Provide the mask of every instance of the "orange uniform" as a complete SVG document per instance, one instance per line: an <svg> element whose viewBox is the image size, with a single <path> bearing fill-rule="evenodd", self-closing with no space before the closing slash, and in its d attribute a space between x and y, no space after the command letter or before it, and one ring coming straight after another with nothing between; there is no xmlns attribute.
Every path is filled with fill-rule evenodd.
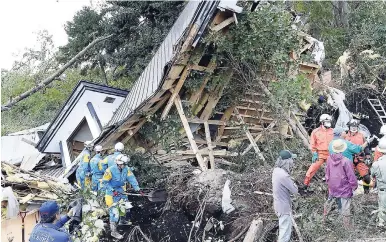
<svg viewBox="0 0 386 242"><path fill-rule="evenodd" d="M364 154L363 152L354 156L353 165L354 168L359 174L361 176L364 183L368 184L370 183L369 176L369 167L363 162L364 160ZM365 137L364 136L361 132L350 132L350 130L347 134L343 135L344 138L349 141L357 145L363 145L366 141ZM365 194L369 192L369 188L368 185L364 185Z"/></svg>
<svg viewBox="0 0 386 242"><path fill-rule="evenodd" d="M315 129L311 134L310 141L312 153L317 152L318 154L318 160L310 166L306 174L306 177L304 181L304 184L308 186L312 178L327 159L329 155L328 147L334 136L333 133L333 129L331 128L326 128L322 126L319 126L321 127Z"/></svg>

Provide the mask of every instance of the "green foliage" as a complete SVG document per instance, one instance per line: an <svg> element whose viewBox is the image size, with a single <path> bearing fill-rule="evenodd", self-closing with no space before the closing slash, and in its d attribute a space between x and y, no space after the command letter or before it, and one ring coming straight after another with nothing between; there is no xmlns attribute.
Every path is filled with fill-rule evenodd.
<svg viewBox="0 0 386 242"><path fill-rule="evenodd" d="M68 60L75 54L84 48L90 42L97 37L114 34L115 36L97 46L94 51L78 62L78 64L88 62L89 64L84 68L89 69L99 68L101 64L112 71L113 80L122 76L127 76L131 79L136 79L140 74L148 63L162 41L177 18L185 2L170 1L162 2L140 1L107 1L98 12L90 8L85 8L77 13L72 21L67 23L65 29L68 35L68 44L61 48L61 56L60 61L64 62Z"/></svg>
<svg viewBox="0 0 386 242"><path fill-rule="evenodd" d="M303 75L298 75L298 76L291 78L287 81L271 82L269 88L271 92L279 102L281 106L288 107L294 107L303 100L307 102L311 102L312 92L309 80Z"/></svg>
<svg viewBox="0 0 386 242"><path fill-rule="evenodd" d="M193 93L197 91L200 87L202 83L207 76L207 73L194 70L190 72L186 80L184 87L188 89L189 91Z"/></svg>
<svg viewBox="0 0 386 242"><path fill-rule="evenodd" d="M155 145L162 148L167 151L171 151L170 150L173 145L176 149L181 146L182 141L180 131L182 125L177 116L173 114L169 114L168 118L161 121L160 115L156 115L149 117L146 123L142 126L138 132L147 140L152 142Z"/></svg>

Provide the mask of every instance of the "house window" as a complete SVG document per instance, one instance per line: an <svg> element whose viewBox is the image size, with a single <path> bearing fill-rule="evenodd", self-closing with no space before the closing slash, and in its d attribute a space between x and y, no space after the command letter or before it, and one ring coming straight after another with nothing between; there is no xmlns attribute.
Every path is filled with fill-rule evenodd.
<svg viewBox="0 0 386 242"><path fill-rule="evenodd" d="M111 97L106 97L104 101L104 102L109 103L113 103L115 100L115 98Z"/></svg>

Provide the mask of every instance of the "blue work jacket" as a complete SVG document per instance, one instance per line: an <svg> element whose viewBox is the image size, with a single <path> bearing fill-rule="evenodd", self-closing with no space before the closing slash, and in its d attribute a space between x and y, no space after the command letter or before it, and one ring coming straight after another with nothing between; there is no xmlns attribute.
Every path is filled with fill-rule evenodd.
<svg viewBox="0 0 386 242"><path fill-rule="evenodd" d="M62 216L57 222L53 223L38 223L34 228L30 236L29 241L32 242L70 242L72 241L69 234L60 228L64 226L64 224L71 219L67 216Z"/></svg>
<svg viewBox="0 0 386 242"><path fill-rule="evenodd" d="M131 184L135 191L139 191L140 189L137 181L136 178L130 169L126 166L124 166L122 170L119 169L117 165L115 165L108 168L105 173L102 180L103 184L103 186L106 190L106 195L112 195L113 191L122 192L126 182L128 182Z"/></svg>
<svg viewBox="0 0 386 242"><path fill-rule="evenodd" d="M102 165L102 156L100 154L96 154L91 160L90 162L90 166L92 175L103 175L104 173L104 171Z"/></svg>

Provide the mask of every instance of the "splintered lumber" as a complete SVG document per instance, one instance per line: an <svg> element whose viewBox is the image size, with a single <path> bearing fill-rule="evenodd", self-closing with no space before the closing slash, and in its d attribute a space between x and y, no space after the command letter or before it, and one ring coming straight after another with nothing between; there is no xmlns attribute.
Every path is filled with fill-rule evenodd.
<svg viewBox="0 0 386 242"><path fill-rule="evenodd" d="M176 97L179 93L190 71L190 65L186 67L185 68L180 78L177 83L176 87L173 89L172 94L165 108L162 113L161 118L163 121L168 114L171 108Z"/></svg>
<svg viewBox="0 0 386 242"><path fill-rule="evenodd" d="M256 238L259 238L261 233L262 233L263 227L263 221L260 219L254 219L251 224L245 237L243 241L244 242L254 242Z"/></svg>
<svg viewBox="0 0 386 242"><path fill-rule="evenodd" d="M224 149L220 149L222 150L212 150L213 155L220 156L225 156L227 155L227 151ZM185 155L193 155L196 153L192 150L179 151L181 150L177 151L176 150L176 154ZM208 155L210 154L210 150L206 148L200 150L198 150L198 153L202 155Z"/></svg>
<svg viewBox="0 0 386 242"><path fill-rule="evenodd" d="M207 122L208 124L215 125L226 125L226 122L219 120L208 120L206 121L201 119L195 118L189 118L187 119L189 123L205 124L203 123Z"/></svg>
<svg viewBox="0 0 386 242"><path fill-rule="evenodd" d="M283 115L285 119L289 124L298 137L302 140L304 145L306 148L310 149L310 145L309 140L307 137L305 137L301 131L297 126L296 121L293 121L292 119L286 111L284 111L283 107L278 103L276 99L261 80L260 79L256 79L256 80L264 92L273 102L272 102L276 107Z"/></svg>
<svg viewBox="0 0 386 242"><path fill-rule="evenodd" d="M128 135L122 140L122 143L126 143L137 131L141 128L146 121L146 118L144 118L135 126L136 127L132 130L127 131Z"/></svg>
<svg viewBox="0 0 386 242"><path fill-rule="evenodd" d="M265 161L265 159L257 145L253 137L247 128L246 130L245 128L245 132L255 151L258 155L261 160ZM243 124L245 124L245 123L243 119L240 115L237 108L235 108L234 111L239 121Z"/></svg>
<svg viewBox="0 0 386 242"><path fill-rule="evenodd" d="M211 30L217 32L234 22L235 22L235 18L233 16L225 20L219 24L214 26L214 27L211 28Z"/></svg>
<svg viewBox="0 0 386 242"><path fill-rule="evenodd" d="M231 106L233 107L229 107L224 113L221 119L221 121L225 122L228 121L232 114L234 109L235 109L235 106ZM219 127L217 136L216 138L216 142L219 142L220 141L225 129L225 125L224 125L220 127Z"/></svg>
<svg viewBox="0 0 386 242"><path fill-rule="evenodd" d="M177 94L174 100L174 102L184 128L189 141L192 149L200 166L200 168L204 171L208 170L207 169L207 167L205 163L204 162L203 158L199 152L198 153L198 148L193 135L190 128L189 124L183 110L183 108L179 95Z"/></svg>
<svg viewBox="0 0 386 242"><path fill-rule="evenodd" d="M214 157L213 153L213 149L210 135L209 124L206 122L204 122L204 126L205 130L206 138L209 151L209 157L211 168L211 169L215 169Z"/></svg>
<svg viewBox="0 0 386 242"><path fill-rule="evenodd" d="M241 155L243 155L241 156L245 155L253 146L252 142L242 153ZM270 130L275 126L276 122L277 121L274 121L264 130L268 131ZM258 135L257 135L254 140L256 142L258 142L261 138L263 134L262 133Z"/></svg>
<svg viewBox="0 0 386 242"><path fill-rule="evenodd" d="M198 100L207 84L210 79L210 76L206 76L208 77L205 77L200 87L197 92L193 93L189 99L189 102L193 104L195 104Z"/></svg>

